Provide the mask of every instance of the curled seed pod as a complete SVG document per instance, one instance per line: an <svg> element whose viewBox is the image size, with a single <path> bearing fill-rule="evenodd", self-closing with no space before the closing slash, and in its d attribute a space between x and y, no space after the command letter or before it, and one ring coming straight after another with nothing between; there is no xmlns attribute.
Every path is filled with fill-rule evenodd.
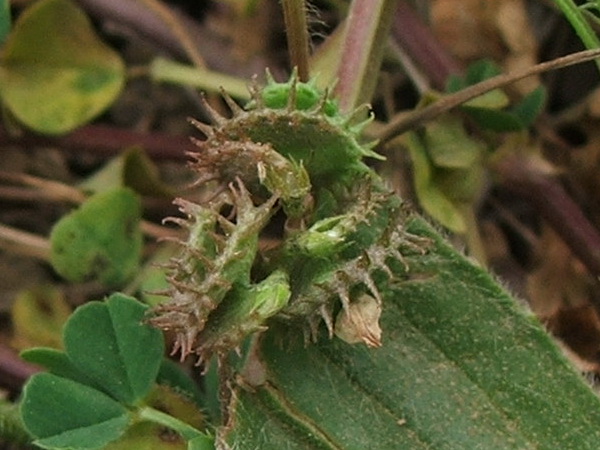
<svg viewBox="0 0 600 450"><path fill-rule="evenodd" d="M248 284L250 280L250 273L258 247L258 235L275 210L276 196L258 206L254 205L249 193L240 182L237 187L231 186L231 201L236 213L236 220L234 224L212 208L179 201L181 209L188 217L188 226L190 233L187 241L182 242L182 250L179 256L173 260L169 278L172 287L170 300L154 309L150 322L159 328L176 331L175 352L180 350L182 358L193 352L197 345L197 336L205 327L210 315L218 306L235 284Z"/></svg>
<svg viewBox="0 0 600 450"><path fill-rule="evenodd" d="M252 100L243 108L225 95L232 114L228 119L205 105L214 125L191 121L205 136L205 140L194 140L200 151L192 155L192 166L198 173L198 183L212 183L221 193L210 204L198 205L181 200L177 202L187 219L174 219L190 231L179 256L173 260L170 275L171 299L154 310L151 322L162 328L175 330L175 350L180 350L183 357L194 352L201 361L237 348L249 334L263 330L272 319L302 323L313 340L317 337L319 324L324 321L331 337L334 331L333 312L343 308L336 327L343 337L349 328L340 317L367 316L357 312L369 297L381 308L383 301L376 280L391 275L390 260L403 261L402 246L411 240L402 228L407 216L399 199L391 194L380 179L362 160L367 157L380 158L372 149L374 144L361 140L361 132L371 119L367 109L361 108L349 115L341 114L334 99L310 82L302 84L294 73L286 83L277 83L269 76L267 86L251 85ZM365 321L371 331L358 334L361 342L377 346L380 338L372 319ZM259 237L269 229L271 244L268 250L259 246Z"/></svg>

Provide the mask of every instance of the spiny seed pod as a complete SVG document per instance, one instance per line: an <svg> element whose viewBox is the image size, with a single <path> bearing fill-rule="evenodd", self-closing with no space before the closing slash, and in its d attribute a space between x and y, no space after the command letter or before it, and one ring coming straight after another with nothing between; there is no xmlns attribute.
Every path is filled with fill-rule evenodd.
<svg viewBox="0 0 600 450"><path fill-rule="evenodd" d="M180 256L172 260L169 280L172 286L170 301L156 308L150 322L161 329L176 331L175 351L181 351L182 358L193 352L197 345L197 336L204 328L211 312L215 310L235 284L249 284L252 265L258 248L258 235L273 213L276 197L271 198L260 206L254 206L247 190L241 183L237 188L231 185L230 200L235 210L236 218L234 223L220 214L221 202L205 207L180 200L177 201L181 210L188 216L187 220L176 220L180 224L190 230L188 241L182 243L182 250Z"/></svg>
<svg viewBox="0 0 600 450"><path fill-rule="evenodd" d="M192 166L198 173L199 183L211 183L219 194L207 205L197 205L181 200L176 201L188 219L173 219L189 230L188 239L183 242L180 256L173 260L170 275L172 299L154 310L151 322L161 328L174 330L176 334L175 351L180 350L183 357L193 352L204 362L214 354L221 355L239 347L249 334L265 329L268 320L284 320L303 324L309 336L316 340L319 322L324 321L332 336L334 331L333 313L341 307L353 324L360 324L362 311L369 311L364 322L371 332L356 331L361 340L379 346L376 318L371 309L361 307L367 297L382 307L382 297L375 279L392 276L390 260L403 261L401 249L412 240L401 228L406 218L399 200L389 192L377 175L362 160L366 157L381 158L372 151L373 143L362 142L360 134L370 118L362 108L349 115L340 114L336 102L310 82L302 84L294 73L288 82L276 83L269 75L266 87L251 86L252 99L244 109L225 95L233 116L226 119L206 105L215 125L192 122L207 138L195 141L200 151L193 156ZM280 230L269 238L277 243L266 250L258 245L259 237L278 210L277 219L286 225L272 226L268 230ZM348 329L348 320L340 318L341 327ZM343 328L340 335L349 336Z"/></svg>
<svg viewBox="0 0 600 450"><path fill-rule="evenodd" d="M372 172L361 160L365 157L382 158L371 150L375 143L361 143L360 132L372 120L363 107L348 115L340 115L336 102L325 93L321 93L312 83L300 83L294 73L287 83L277 83L270 77L267 85L261 89L255 83L251 88L252 99L245 109L240 108L232 99L225 95L225 99L230 106L233 116L226 119L204 103L216 125L212 126L195 121L191 122L208 138L203 141L195 141L200 148L200 152L194 155L201 179L209 180L216 179L226 184L237 178L241 179L252 193L261 167L280 165L279 171L287 165L290 172L297 172L297 178L305 178L304 169L308 174L313 191L343 181L342 185L351 185L357 176ZM287 186L280 184L268 189L289 190ZM301 192L306 188L305 182L297 181ZM302 172L289 166L294 164L303 166ZM297 192L295 196L299 197L303 193Z"/></svg>

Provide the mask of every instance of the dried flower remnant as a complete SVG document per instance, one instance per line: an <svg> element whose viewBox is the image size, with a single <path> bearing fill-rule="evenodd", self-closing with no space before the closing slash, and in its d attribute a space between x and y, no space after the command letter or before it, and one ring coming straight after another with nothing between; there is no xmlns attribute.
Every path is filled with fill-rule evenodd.
<svg viewBox="0 0 600 450"><path fill-rule="evenodd" d="M361 296L356 300L340 311L336 319L335 328L335 335L344 341L351 344L363 342L369 347L380 347L382 331L379 322L382 309L381 303L372 297L366 294Z"/></svg>

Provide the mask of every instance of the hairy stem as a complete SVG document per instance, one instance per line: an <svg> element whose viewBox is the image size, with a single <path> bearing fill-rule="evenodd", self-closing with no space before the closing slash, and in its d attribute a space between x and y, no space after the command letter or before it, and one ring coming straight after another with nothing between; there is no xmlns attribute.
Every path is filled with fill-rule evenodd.
<svg viewBox="0 0 600 450"><path fill-rule="evenodd" d="M307 21L306 16L306 6L304 0L283 0L282 4L284 15L287 37L289 55L292 67L296 67L300 81L305 82L309 80L309 38Z"/></svg>

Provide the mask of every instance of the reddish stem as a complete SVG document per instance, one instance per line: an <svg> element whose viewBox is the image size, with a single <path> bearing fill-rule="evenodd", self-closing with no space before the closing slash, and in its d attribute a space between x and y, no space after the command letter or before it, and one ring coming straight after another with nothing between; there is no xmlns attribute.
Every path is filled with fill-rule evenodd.
<svg viewBox="0 0 600 450"><path fill-rule="evenodd" d="M433 34L431 30L415 12L408 2L404 0L399 2L392 26L392 34L404 51L425 74L435 89L442 90L449 75L462 73L463 69L460 63L453 58Z"/></svg>
<svg viewBox="0 0 600 450"><path fill-rule="evenodd" d="M0 386L4 387L16 392L20 390L27 379L34 374L41 370L36 366L20 359L16 352L2 344L0 344Z"/></svg>
<svg viewBox="0 0 600 450"><path fill-rule="evenodd" d="M135 34L144 40L157 46L171 55L185 58L187 55L185 49L180 40L163 20L141 2L129 0L78 0L78 2L89 14L109 23L117 23L119 27ZM178 19L200 51L207 66L214 70L250 77L258 71L264 70L264 66L274 66L266 56L255 56L245 64L241 64L232 57L231 45L218 34L206 26L199 23L188 15L176 8L171 7L173 13Z"/></svg>
<svg viewBox="0 0 600 450"><path fill-rule="evenodd" d="M583 213L580 208L567 193L558 181L536 170L534 166L524 158L520 156L506 157L494 167L496 172L500 177L503 187L528 201L552 227L570 248L573 253L588 269L593 275L600 276L600 233Z"/></svg>
<svg viewBox="0 0 600 450"><path fill-rule="evenodd" d="M5 129L0 127L0 145L13 144L24 146L55 146L68 150L77 152L84 151L89 151L100 155L109 156L117 155L127 148L133 146L141 146L151 158L158 160L187 160L186 152L197 150L187 137L173 136L160 133L142 133L120 128L102 125L88 125L80 128L66 135L60 136L52 136L27 133L17 136L10 135Z"/></svg>
<svg viewBox="0 0 600 450"><path fill-rule="evenodd" d="M354 0L352 4L346 22L346 27L340 62L337 73L338 79L335 92L340 101L341 109L347 112L351 111L361 104L370 102L379 74L385 44L389 36L391 21L396 4L396 0Z"/></svg>

